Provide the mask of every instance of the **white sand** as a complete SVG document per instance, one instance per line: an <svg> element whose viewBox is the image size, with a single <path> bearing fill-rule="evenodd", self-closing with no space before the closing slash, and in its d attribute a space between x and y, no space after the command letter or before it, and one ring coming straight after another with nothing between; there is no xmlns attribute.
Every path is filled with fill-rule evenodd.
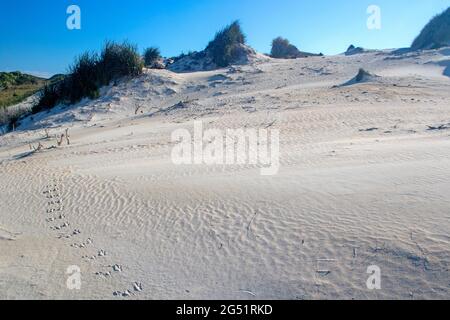
<svg viewBox="0 0 450 320"><path fill-rule="evenodd" d="M450 299L450 124L450 79L445 75L449 49L394 57L387 51L350 56L312 57L307 59L258 61L233 71L224 70L179 74L168 71L147 71L142 77L105 89L101 99L39 115L24 123L20 131L0 137L0 299L83 299L352 299ZM171 133L178 128L192 129L194 120L203 120L204 125L211 128L270 128L280 130L281 171L275 176L261 176L256 166L175 166L171 160ZM66 286L66 268L76 264L82 269L82 290L69 290ZM367 270L371 264L381 268L382 290L367 290ZM339 87L354 77L361 66L380 77L371 82ZM43 128L50 128L50 135L62 134L69 127L71 145L45 150L56 143L54 138L46 139ZM44 149L28 156L30 142L35 148L40 141ZM129 290L132 296L116 298L113 292ZM182 100L191 100L184 108L170 108ZM142 283L142 292L133 287Z"/></svg>

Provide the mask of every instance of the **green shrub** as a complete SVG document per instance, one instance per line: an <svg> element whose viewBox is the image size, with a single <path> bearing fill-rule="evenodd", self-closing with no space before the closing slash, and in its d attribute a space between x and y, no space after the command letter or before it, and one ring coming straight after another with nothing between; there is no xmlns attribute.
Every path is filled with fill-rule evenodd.
<svg viewBox="0 0 450 320"><path fill-rule="evenodd" d="M233 60L237 58L236 54L240 44L245 44L246 38L241 28L239 21L236 21L231 24L220 31L216 33L215 38L207 46L206 50L211 56L213 61L217 66L221 67L225 67L231 64Z"/></svg>
<svg viewBox="0 0 450 320"><path fill-rule="evenodd" d="M449 8L439 15L438 15L431 19L429 23L425 26L419 35L414 41L411 47L416 50L421 49L434 49L450 45L450 8Z"/></svg>
<svg viewBox="0 0 450 320"><path fill-rule="evenodd" d="M286 59L295 58L299 56L300 55L300 51L286 39L281 37L278 37L272 41L271 57L276 58L282 58Z"/></svg>
<svg viewBox="0 0 450 320"><path fill-rule="evenodd" d="M160 51L158 48L154 47L149 47L151 48L147 48L144 52L144 58L145 66L150 67L152 67L161 57Z"/></svg>

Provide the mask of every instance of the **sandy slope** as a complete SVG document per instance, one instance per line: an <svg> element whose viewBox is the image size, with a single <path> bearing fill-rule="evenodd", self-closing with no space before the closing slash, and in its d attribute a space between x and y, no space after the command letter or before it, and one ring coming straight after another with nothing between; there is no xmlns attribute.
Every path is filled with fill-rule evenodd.
<svg viewBox="0 0 450 320"><path fill-rule="evenodd" d="M350 56L317 57L295 60L270 60L218 71L177 74L166 71L147 71L142 77L105 89L102 98L36 116L23 124L20 131L0 137L0 298L195 299L289 299L386 298L393 299L450 298L450 107L450 80L448 76L449 49L396 55L386 51ZM222 166L174 166L170 157L172 148L171 133L178 128L193 129L193 120L202 120L206 128L271 128L280 130L281 168L276 176L261 176L257 167L248 165ZM46 148L56 144L54 137L46 140L43 128L50 128L50 135L60 134L70 126L71 145L29 154L29 144L41 144ZM78 264L82 273L82 290L67 290L66 268ZM382 289L373 291L366 289L367 268L378 264L382 273ZM340 86L355 76L361 66L380 77L364 83ZM112 293L130 291L130 297L115 297Z"/></svg>

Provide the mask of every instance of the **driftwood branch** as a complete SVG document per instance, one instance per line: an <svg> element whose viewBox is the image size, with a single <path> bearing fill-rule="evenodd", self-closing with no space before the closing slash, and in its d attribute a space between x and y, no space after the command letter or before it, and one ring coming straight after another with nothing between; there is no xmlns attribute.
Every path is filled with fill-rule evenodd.
<svg viewBox="0 0 450 320"><path fill-rule="evenodd" d="M69 128L65 129L65 133L60 135L56 142L57 142L57 146L62 146L64 139L66 140L66 144L69 145L70 145L70 141Z"/></svg>

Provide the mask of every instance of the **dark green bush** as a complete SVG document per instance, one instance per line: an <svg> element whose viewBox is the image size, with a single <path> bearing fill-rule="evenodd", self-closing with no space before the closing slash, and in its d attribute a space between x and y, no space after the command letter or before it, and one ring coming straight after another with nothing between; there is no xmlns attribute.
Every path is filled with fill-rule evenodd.
<svg viewBox="0 0 450 320"><path fill-rule="evenodd" d="M278 37L272 41L271 57L276 58L282 58L286 59L295 58L299 56L300 55L300 51L286 39L281 37Z"/></svg>
<svg viewBox="0 0 450 320"><path fill-rule="evenodd" d="M152 67L161 57L160 51L158 48L154 47L149 47L151 48L147 48L144 52L144 58L145 66L150 67Z"/></svg>
<svg viewBox="0 0 450 320"><path fill-rule="evenodd" d="M422 49L434 49L450 45L450 8L449 8L439 15L435 16L423 29L419 35L414 41L411 47L415 50Z"/></svg>
<svg viewBox="0 0 450 320"><path fill-rule="evenodd" d="M61 84L56 84L52 85L49 85L45 86L43 90L40 93L40 97L38 101L32 108L32 113L37 113L53 107L59 102L63 100L63 98L61 94L65 91L60 88Z"/></svg>
<svg viewBox="0 0 450 320"><path fill-rule="evenodd" d="M236 21L231 24L220 31L216 33L215 38L207 46L206 50L211 56L213 61L217 66L221 67L225 67L231 64L233 60L237 58L236 54L240 44L245 44L246 38L241 28L239 21Z"/></svg>
<svg viewBox="0 0 450 320"><path fill-rule="evenodd" d="M97 54L84 53L76 59L74 63L70 68L70 76L56 87L60 89L62 99L71 103L75 103L85 97L95 98L99 87L101 84L99 80L99 59Z"/></svg>
<svg viewBox="0 0 450 320"><path fill-rule="evenodd" d="M100 80L100 85L107 85L112 81L127 76L137 76L141 74L144 65L136 46L124 41L122 44L108 41L105 45L100 56L98 76Z"/></svg>
<svg viewBox="0 0 450 320"><path fill-rule="evenodd" d="M109 85L113 81L126 76L139 76L142 72L143 66L143 62L135 46L125 42L120 44L113 42L106 42L100 54L92 53L85 53L78 57L70 68L68 75L57 80L43 89L38 103L33 107L32 112L36 113L53 107L59 103L75 103L84 98L89 98L93 99L99 97L99 89L103 86Z"/></svg>

